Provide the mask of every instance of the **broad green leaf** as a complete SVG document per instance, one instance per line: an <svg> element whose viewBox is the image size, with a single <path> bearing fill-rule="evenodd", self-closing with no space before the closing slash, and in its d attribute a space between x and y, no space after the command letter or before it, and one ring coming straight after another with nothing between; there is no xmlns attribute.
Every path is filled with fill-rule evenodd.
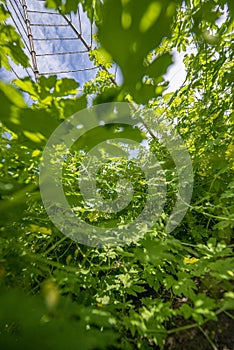
<svg viewBox="0 0 234 350"><path fill-rule="evenodd" d="M135 101L144 103L162 93L164 87L160 86L161 89L157 89L158 85L155 81L164 74L171 63L171 57L169 53L163 55L147 61L147 57L153 49L157 48L164 37L169 37L171 32L171 23L176 10L178 1L154 1L148 0L135 3L133 0L124 2L120 0L106 0L103 6L103 16L101 24L99 26L99 34L101 43L106 51L112 56L114 61L120 66L124 80L123 86L132 96ZM144 81L148 77L153 81L147 82Z"/></svg>
<svg viewBox="0 0 234 350"><path fill-rule="evenodd" d="M17 64L19 64L24 67L28 67L29 65L29 61L28 56L24 53L23 48L23 44L19 35L13 26L0 23L0 67L3 67L9 70L11 69L11 67L9 63L9 59L10 59Z"/></svg>
<svg viewBox="0 0 234 350"><path fill-rule="evenodd" d="M45 110L36 110L27 108L20 93L14 88L8 84L0 83L0 102L3 107L1 115L1 119L8 128L13 131L17 134L24 135L34 143L40 144L41 142L45 142L46 140L59 124L59 122L52 118L50 114Z"/></svg>
<svg viewBox="0 0 234 350"><path fill-rule="evenodd" d="M11 194L9 199L0 200L0 210L1 214L0 219L0 224L1 226L12 225L12 223L18 221L23 217L24 211L27 207L27 203L26 201L28 192L29 193L35 191L36 187L35 185L29 185L25 187L24 187L16 192ZM39 192L36 192L38 199L40 198Z"/></svg>

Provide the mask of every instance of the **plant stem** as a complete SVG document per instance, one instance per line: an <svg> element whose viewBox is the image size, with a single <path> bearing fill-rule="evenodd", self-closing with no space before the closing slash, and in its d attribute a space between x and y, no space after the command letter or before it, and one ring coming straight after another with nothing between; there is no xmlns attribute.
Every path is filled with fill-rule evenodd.
<svg viewBox="0 0 234 350"><path fill-rule="evenodd" d="M218 350L218 349L213 342L206 332L203 330L201 326L198 326L199 329L203 334L211 346L213 350Z"/></svg>

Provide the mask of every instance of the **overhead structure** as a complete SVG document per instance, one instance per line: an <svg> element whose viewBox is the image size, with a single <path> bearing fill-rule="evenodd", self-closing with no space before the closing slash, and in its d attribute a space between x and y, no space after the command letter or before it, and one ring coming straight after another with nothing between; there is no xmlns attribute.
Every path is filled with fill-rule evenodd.
<svg viewBox="0 0 234 350"><path fill-rule="evenodd" d="M30 21L28 15L27 5L25 0L22 0L22 4L25 20L27 31L28 38L30 47L30 53L31 53L33 69L35 77L36 82L38 82L39 78L39 73L37 63L36 54L34 46L33 36L32 34Z"/></svg>
<svg viewBox="0 0 234 350"><path fill-rule="evenodd" d="M28 75L38 82L40 76L45 76L56 75L60 78L65 77L73 78L81 84L95 77L98 69L106 69L102 65L96 66L90 58L90 52L96 44L93 40L93 25L83 11L81 6L79 6L76 13L69 16L63 15L58 11L47 9L44 0L7 0L7 5L8 9L11 14L11 21L20 35L24 44L26 53L30 58L31 65L29 69L16 69L12 63L12 70L19 78ZM111 77L112 83L116 84L115 79Z"/></svg>

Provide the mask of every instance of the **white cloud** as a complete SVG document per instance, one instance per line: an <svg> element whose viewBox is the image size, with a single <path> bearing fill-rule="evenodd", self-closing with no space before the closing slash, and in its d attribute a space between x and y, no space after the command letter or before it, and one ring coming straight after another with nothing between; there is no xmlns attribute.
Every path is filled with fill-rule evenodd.
<svg viewBox="0 0 234 350"><path fill-rule="evenodd" d="M34 38L34 44L37 57L37 62L40 73L54 73L64 71L88 69L93 67L93 62L90 62L88 52L73 54L65 54L67 52L82 51L86 50L84 45L64 19L58 12L45 8L44 1L32 0L26 1L28 8L28 13L31 24L32 33ZM183 54L174 53L174 64L170 66L165 77L170 83L166 92L175 91L184 81L186 74L183 62ZM19 29L23 40L29 48L28 38L26 31L26 25L23 19L23 10L21 0L7 0L7 4L11 12L15 22ZM87 16L80 6L79 12L71 16L72 23L79 32L82 31L82 35L87 43L91 46L91 27ZM81 72L68 72L64 74L58 74L58 78L67 77L71 77L78 81L82 87L84 82L94 78L96 74L96 70L86 70ZM27 76L27 71L11 62L12 67L19 77ZM10 81L16 78L15 74L12 72L1 71L2 79ZM116 77L118 82L122 82L121 73L119 72ZM31 76L35 76L31 68L27 70ZM63 40L60 38L73 38L76 40ZM27 48L25 48L25 53L31 57ZM13 20L9 18L9 22L14 25ZM64 54L50 55L47 54L62 53ZM54 38L59 40L49 40L49 38ZM50 26L41 26L49 23ZM60 24L65 26L59 26L55 24ZM41 24L37 26L34 24Z"/></svg>
<svg viewBox="0 0 234 350"><path fill-rule="evenodd" d="M48 73L52 74L57 72L73 70L71 71L93 68L93 62L90 62L88 52L72 54L66 54L67 52L82 51L87 51L84 45L71 28L63 17L54 11L44 7L44 2L35 0L27 1L28 10L28 14L31 24L31 28L34 39L34 45L37 56L37 64L40 73ZM20 0L15 0L15 5L11 0L7 0L7 4L13 16L15 23L9 18L9 22L14 25L16 24L21 34L22 40L29 46L28 39L26 33L26 25L23 20L23 9ZM59 79L65 76L73 78L80 82L81 86L86 81L95 77L96 70L90 70L79 72L68 72L65 74L58 74ZM81 25L82 35L89 45L91 44L91 28L90 23L86 15L80 8ZM27 76L26 71L12 63L12 67L20 77ZM71 16L72 23L80 32L78 13ZM14 73L8 73L4 72L1 77L9 81L15 78ZM62 38L71 38L74 40L62 40ZM65 53L56 55L47 55L55 53ZM30 55L26 47L25 49L26 54ZM57 40L49 40L49 38L54 38ZM32 70L30 70L30 75L33 75ZM43 25L50 25L48 26L41 26Z"/></svg>

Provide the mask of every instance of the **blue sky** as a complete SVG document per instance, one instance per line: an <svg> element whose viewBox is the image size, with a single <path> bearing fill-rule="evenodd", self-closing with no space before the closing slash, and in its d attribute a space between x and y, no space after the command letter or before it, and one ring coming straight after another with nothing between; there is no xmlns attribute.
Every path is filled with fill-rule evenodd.
<svg viewBox="0 0 234 350"><path fill-rule="evenodd" d="M44 7L44 1L32 0L28 0L27 3L32 32L34 39L34 44L37 55L38 68L40 73L50 72L50 73L70 70L85 69L94 67L93 63L89 61L88 53L82 42L78 40L76 35L62 16L57 14L54 10L49 10ZM175 91L184 81L186 74L183 62L184 53L177 53L175 50L173 54L174 60L174 64L170 66L165 77L169 82L169 86L166 92ZM26 26L23 19L23 9L21 4L21 0L7 0L8 7L14 18L15 23L10 18L9 22L14 25L17 24L23 40L29 47L28 40L26 33ZM72 22L80 33L82 30L82 35L87 43L91 46L91 27L86 15L80 6L79 14L73 14L71 18ZM94 78L97 70L87 70L87 71L58 74L58 78L67 77L71 77L79 81L81 86L84 82ZM12 63L13 70L21 77L25 76L29 73L33 77L32 69L28 69L28 72ZM9 82L16 78L15 73L0 70L1 78ZM73 52L75 51L81 51L82 53L73 54L47 55L45 54L68 52ZM39 13L30 11L52 12L55 14ZM36 39L54 38L58 40L38 40ZM121 81L121 75L117 73L117 80ZM70 38L74 40L61 40L61 38ZM39 26L42 24L50 24L50 26ZM25 51L29 56L29 51L25 47Z"/></svg>
<svg viewBox="0 0 234 350"><path fill-rule="evenodd" d="M37 55L37 61L40 74L46 72L50 73L71 70L94 68L93 63L89 60L87 50L67 23L61 15L56 15L56 11L45 9L43 1L33 0L27 1L28 13L30 19L32 32L34 39L34 44ZM21 33L23 41L29 46L26 31L26 26L23 19L23 10L20 0L7 0L7 4ZM88 44L91 45L91 28L86 16L80 9L80 16L81 28L79 22L78 13L72 16L72 22L79 32L82 30L82 34ZM65 77L72 77L79 81L81 85L86 81L94 78L97 70L89 70L91 71L75 72L62 74L58 74L58 78ZM20 77L27 76L27 72L19 67L12 63L12 67ZM15 79L15 74L2 71L1 78L8 81ZM80 51L84 53L73 54L51 55L47 56L46 54L66 52L73 52ZM30 11L52 12L55 14L39 13ZM36 39L54 38L58 40L38 40ZM32 69L28 69L29 74L33 76ZM71 40L62 40L59 38L71 38ZM25 48L26 55L29 55L29 50ZM14 25L13 20L9 18L9 22ZM39 26L42 24L48 24L51 26Z"/></svg>
<svg viewBox="0 0 234 350"><path fill-rule="evenodd" d="M76 35L71 28L66 22L64 18L55 11L44 8L44 0L26 0L34 41L35 50L37 54L37 62L40 73L49 72L51 73L70 70L85 69L89 69L95 67L89 59L88 53L82 42L78 40ZM169 81L169 85L165 93L177 90L181 86L184 81L186 76L186 72L183 60L185 53L197 53L192 44L188 47L187 52L178 53L175 49L173 52L174 63L169 67L165 77ZM10 17L9 22L14 25L16 24L20 30L23 41L29 47L25 23L23 19L23 9L21 4L21 0L7 0L7 5L14 18L15 24ZM71 18L73 24L82 35L86 42L91 46L91 25L86 15L83 11L80 5L79 13L73 14ZM76 79L81 85L85 82L95 77L97 70L88 70L80 72L73 72L62 74L58 74L58 78L69 77ZM28 72L31 76L35 76L30 68L26 71L12 62L12 67L19 77L27 76ZM2 69L0 72L1 79L10 82L16 78L15 74ZM86 51L86 52L74 54L48 55L44 54L67 52L73 51ZM215 24L220 25L225 21L227 8L225 12ZM55 38L58 40L37 40L35 39ZM120 71L117 75L117 82L121 81ZM52 14L32 12L34 11L47 12L52 12ZM61 38L70 38L73 40L61 40ZM25 48L26 54L30 55L29 50ZM50 24L50 26L40 26L42 24ZM94 48L95 41L92 46ZM40 24L37 26L34 24Z"/></svg>

